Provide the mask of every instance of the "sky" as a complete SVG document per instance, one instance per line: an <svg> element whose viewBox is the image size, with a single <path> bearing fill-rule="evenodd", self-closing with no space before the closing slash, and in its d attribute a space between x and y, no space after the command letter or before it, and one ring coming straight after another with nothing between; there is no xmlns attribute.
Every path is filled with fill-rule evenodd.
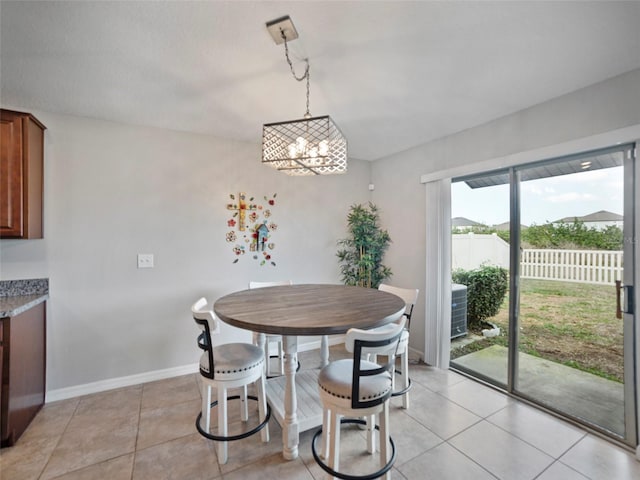
<svg viewBox="0 0 640 480"><path fill-rule="evenodd" d="M521 183L521 224L530 226L534 223L538 225L558 220L565 217L581 216L604 210L623 215L623 167L603 169L528 181ZM509 185L503 185L472 189L463 182L452 183L452 218L463 217L487 225L495 225L509 221Z"/></svg>

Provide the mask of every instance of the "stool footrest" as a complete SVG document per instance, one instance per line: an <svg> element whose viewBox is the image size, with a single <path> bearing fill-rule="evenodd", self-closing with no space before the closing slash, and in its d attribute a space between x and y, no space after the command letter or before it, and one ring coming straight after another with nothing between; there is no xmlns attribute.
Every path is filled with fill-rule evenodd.
<svg viewBox="0 0 640 480"><path fill-rule="evenodd" d="M218 441L232 441L246 438L262 430L267 424L271 415L271 409L268 403L265 418L265 420L251 430L236 435L222 436L212 434L204 431L200 425L200 421L202 416L202 411L198 415L195 424L198 431L201 435L211 440ZM240 399L240 395L228 396L226 400L233 400ZM254 396L248 395L247 398L258 402L258 398ZM217 400L210 404L210 408L216 407L218 403Z"/></svg>
<svg viewBox="0 0 640 480"><path fill-rule="evenodd" d="M311 442L313 456L316 462L323 470L333 476L343 480L374 480L386 474L392 467L396 459L396 448L392 438L389 436L389 440L392 450L391 458L384 467L374 473L362 475L352 475L338 472L330 468L318 455L315 444L317 439L322 433L322 428L320 428L314 435ZM366 421L359 419L342 419L340 423L343 424L361 424L366 425ZM375 429L379 431L379 427L376 424Z"/></svg>
<svg viewBox="0 0 640 480"><path fill-rule="evenodd" d="M412 382L410 378L409 379L408 386L405 388L401 390L393 391L391 394L392 397L401 396L410 391L412 387Z"/></svg>

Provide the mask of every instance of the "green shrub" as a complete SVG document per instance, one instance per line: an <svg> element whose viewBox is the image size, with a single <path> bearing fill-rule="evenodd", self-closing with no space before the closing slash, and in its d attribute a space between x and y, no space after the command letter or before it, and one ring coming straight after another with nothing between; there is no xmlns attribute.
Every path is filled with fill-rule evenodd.
<svg viewBox="0 0 640 480"><path fill-rule="evenodd" d="M480 268L468 271L460 269L456 270L452 273L452 282L462 284L467 286L467 318L470 323L476 322L480 322L497 314L504 300L508 286L508 274L505 268L494 266L481 266Z"/></svg>
<svg viewBox="0 0 640 480"><path fill-rule="evenodd" d="M581 221L577 220L572 223L548 223L540 225L535 224L521 231L522 242L527 246L535 248L570 249L623 250L623 232L618 226L607 226L604 230L599 230L594 227L589 228Z"/></svg>
<svg viewBox="0 0 640 480"><path fill-rule="evenodd" d="M607 226L603 230L599 230L594 227L587 227L580 219L570 223L547 223L539 225L535 224L521 229L521 241L524 248L561 249L623 250L623 230L616 226ZM510 232L506 230L496 230L496 228L483 225L476 225L470 229L466 228L452 227L452 234L466 234L470 233L481 234L495 234L510 244Z"/></svg>

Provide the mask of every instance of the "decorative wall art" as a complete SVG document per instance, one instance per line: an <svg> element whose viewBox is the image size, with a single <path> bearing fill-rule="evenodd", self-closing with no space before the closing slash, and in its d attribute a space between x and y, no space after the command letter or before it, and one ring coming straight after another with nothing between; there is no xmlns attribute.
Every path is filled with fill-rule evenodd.
<svg viewBox="0 0 640 480"><path fill-rule="evenodd" d="M231 218L227 220L227 225L230 229L226 234L226 241L231 244L234 257L233 263L238 263L247 253L254 260L259 262L260 266L268 265L277 266L272 257L275 244L271 239L271 235L279 226L272 220L272 210L275 205L276 193L270 197L264 196L264 202L257 203L254 197L247 198L246 193L241 192L237 194L229 194L232 203L227 204L227 209L232 213Z"/></svg>

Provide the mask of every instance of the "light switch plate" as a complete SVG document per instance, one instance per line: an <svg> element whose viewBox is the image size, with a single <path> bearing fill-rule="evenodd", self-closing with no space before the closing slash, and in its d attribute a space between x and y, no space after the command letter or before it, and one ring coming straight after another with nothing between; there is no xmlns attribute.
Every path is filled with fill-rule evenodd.
<svg viewBox="0 0 640 480"><path fill-rule="evenodd" d="M153 268L154 266L154 255L152 254L138 254L137 257L137 264L138 268Z"/></svg>

